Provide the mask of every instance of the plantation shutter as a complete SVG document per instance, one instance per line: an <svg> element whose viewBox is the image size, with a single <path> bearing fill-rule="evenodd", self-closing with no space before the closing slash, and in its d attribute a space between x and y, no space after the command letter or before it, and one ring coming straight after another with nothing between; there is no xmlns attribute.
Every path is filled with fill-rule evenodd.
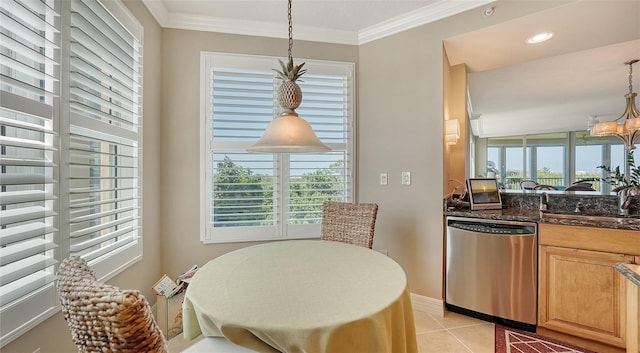
<svg viewBox="0 0 640 353"><path fill-rule="evenodd" d="M141 44L139 39L99 2L82 0L71 0L70 78L69 175L69 200L68 219L70 231L70 254L80 256L91 264L98 277L104 276L141 256L141 183L140 179L141 161L140 126L139 121L141 114Z"/></svg>
<svg viewBox="0 0 640 353"><path fill-rule="evenodd" d="M211 72L211 85L212 117L211 121L212 141L212 202L211 223L214 228L231 227L274 227L276 223L277 205L274 199L273 191L277 176L272 155L245 153L245 149L256 141L274 114L273 95L273 73L268 70L251 70L222 67L214 68Z"/></svg>
<svg viewBox="0 0 640 353"><path fill-rule="evenodd" d="M340 75L332 74L322 75L306 73L299 84L303 92L303 102L297 110L298 114L306 119L313 127L316 134L321 141L331 147L332 151L328 153L318 154L290 154L289 169L290 173L288 219L289 224L297 224L320 223L322 218L322 204L324 200L347 201L352 193L351 176L351 152L349 145L353 131L350 122L350 117L352 113L348 99L350 90L350 75L344 74Z"/></svg>
<svg viewBox="0 0 640 353"><path fill-rule="evenodd" d="M352 158L353 132L352 127L353 107L352 66L345 63L307 62L305 67L314 74L306 73L298 83L303 91L303 103L296 111L309 122L320 139L332 148L333 152L322 154L253 154L245 151L260 138L268 124L280 110L275 98L279 83L272 69L278 67L277 58L203 53L203 82L203 96L205 100L203 126L206 153L204 160L203 187L206 191L203 197L204 240L219 241L263 240L286 236L303 237L318 236L323 201L327 199L342 201L352 200Z"/></svg>
<svg viewBox="0 0 640 353"><path fill-rule="evenodd" d="M23 332L34 317L52 315L56 305L54 266L57 262L54 249L58 246L56 237L57 207L55 201L57 197L57 173L58 153L56 149L58 137L55 122L59 100L60 54L59 11L54 1L36 1L2 0L0 6L0 111L0 341L11 340Z"/></svg>

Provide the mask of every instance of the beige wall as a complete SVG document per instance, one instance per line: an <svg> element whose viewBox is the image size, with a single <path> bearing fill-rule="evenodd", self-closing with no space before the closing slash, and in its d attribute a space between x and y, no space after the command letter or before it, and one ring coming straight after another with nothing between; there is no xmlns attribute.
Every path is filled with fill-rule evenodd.
<svg viewBox="0 0 640 353"><path fill-rule="evenodd" d="M277 39L173 29L163 29L162 42L162 97L162 137L161 152L164 157L162 168L162 215L161 219L163 250L163 271L174 277L189 268L194 264L203 265L209 260L232 250L254 244L245 242L241 243L215 244L204 245L200 240L200 222L199 207L200 189L199 184L200 150L200 51L280 56L286 57L288 43L286 39ZM299 58L357 62L358 50L356 46L328 44L295 40L293 51L294 59Z"/></svg>
<svg viewBox="0 0 640 353"><path fill-rule="evenodd" d="M144 26L144 91L143 100L144 104L143 149L143 200L144 252L142 260L108 282L124 288L139 289L152 303L156 300L151 287L161 275L161 247L159 222L161 197L160 190L160 97L160 47L161 29L140 0L125 0L126 5ZM59 312L3 348L0 351L10 353L32 353L39 348L41 353L68 353L77 352L76 346L72 343L70 332L61 314Z"/></svg>
<svg viewBox="0 0 640 353"><path fill-rule="evenodd" d="M501 1L497 3L493 17L484 17L480 8L359 46L359 162L358 189L361 201L376 201L380 205L374 248L385 249L406 270L411 291L417 294L438 299L442 299L443 255L443 218L442 214L443 176L443 69L444 63L442 41L447 38L557 5L558 2ZM401 171L411 171L411 186L400 185ZM389 174L389 185L378 185L378 175L381 171Z"/></svg>

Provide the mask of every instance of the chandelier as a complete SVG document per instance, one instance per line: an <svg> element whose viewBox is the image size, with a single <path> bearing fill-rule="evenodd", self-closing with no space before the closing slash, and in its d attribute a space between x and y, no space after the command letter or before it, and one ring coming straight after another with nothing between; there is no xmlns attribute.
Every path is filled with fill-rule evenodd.
<svg viewBox="0 0 640 353"><path fill-rule="evenodd" d="M247 149L249 152L268 153L313 153L330 151L330 148L322 143L315 134L309 123L298 115L295 110L302 103L302 90L296 82L307 70L302 68L305 63L294 65L292 55L293 40L292 33L292 21L291 10L292 0L288 0L288 25L289 36L288 49L288 61L286 65L280 60L281 70L274 70L281 82L277 92L277 100L283 111L268 124L263 134L257 143Z"/></svg>
<svg viewBox="0 0 640 353"><path fill-rule="evenodd" d="M599 122L592 126L590 132L591 136L615 136L621 139L625 143L625 148L629 151L635 149L635 144L640 137L640 113L636 107L634 98L638 95L632 91L632 65L640 60L637 59L624 63L629 66L629 92L625 95L626 101L626 106L625 110L620 117L612 121L604 122Z"/></svg>

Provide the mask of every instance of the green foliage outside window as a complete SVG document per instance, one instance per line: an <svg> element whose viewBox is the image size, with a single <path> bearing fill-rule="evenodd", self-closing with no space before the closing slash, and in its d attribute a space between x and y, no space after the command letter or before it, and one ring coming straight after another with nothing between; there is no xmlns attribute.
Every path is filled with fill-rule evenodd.
<svg viewBox="0 0 640 353"><path fill-rule="evenodd" d="M254 174L252 170L235 163L227 155L223 160L217 163L213 178L214 206L214 215L213 219L215 227L252 226L269 225L274 223L273 179L272 175ZM327 168L317 169L290 179L290 201L289 222L293 224L299 224L320 223L322 215L322 203L327 200L343 201L345 172L343 162L334 162Z"/></svg>

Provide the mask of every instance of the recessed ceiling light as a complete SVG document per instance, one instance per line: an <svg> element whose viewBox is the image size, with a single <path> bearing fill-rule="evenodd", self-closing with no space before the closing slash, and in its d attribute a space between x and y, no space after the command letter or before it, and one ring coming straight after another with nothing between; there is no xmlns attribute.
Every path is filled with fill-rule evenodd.
<svg viewBox="0 0 640 353"><path fill-rule="evenodd" d="M547 33L540 33L533 36L527 39L527 43L530 44L535 44L540 43L546 41L550 39L554 36L554 33L550 32L545 32Z"/></svg>

